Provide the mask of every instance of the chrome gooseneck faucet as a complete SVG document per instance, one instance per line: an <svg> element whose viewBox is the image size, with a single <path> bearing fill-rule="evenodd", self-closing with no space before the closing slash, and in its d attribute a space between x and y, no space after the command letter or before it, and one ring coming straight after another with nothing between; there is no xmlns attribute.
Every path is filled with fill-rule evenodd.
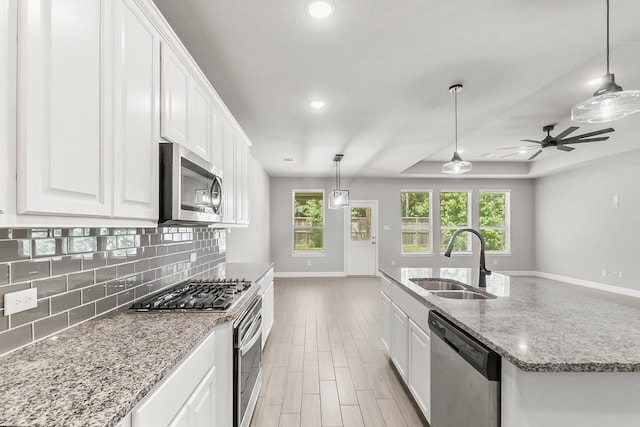
<svg viewBox="0 0 640 427"><path fill-rule="evenodd" d="M492 272L486 268L485 261L485 243L483 238L480 233L476 230L471 228L464 228L455 232L451 238L449 243L443 256L450 257L453 249L454 243L459 234L466 232L472 233L478 237L480 241L480 267L479 282L478 286L486 289L486 276L491 275Z"/></svg>

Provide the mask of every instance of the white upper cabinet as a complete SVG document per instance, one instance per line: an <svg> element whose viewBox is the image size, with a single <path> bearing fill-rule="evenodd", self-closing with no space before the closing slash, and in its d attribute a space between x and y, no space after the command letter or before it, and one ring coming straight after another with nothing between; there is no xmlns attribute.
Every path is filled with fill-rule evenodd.
<svg viewBox="0 0 640 427"><path fill-rule="evenodd" d="M236 223L236 179L235 174L236 160L236 134L232 124L225 120L223 123L223 167L224 174L223 179L223 223Z"/></svg>
<svg viewBox="0 0 640 427"><path fill-rule="evenodd" d="M18 108L17 127L18 149L18 213L43 213L72 215L109 216L111 212L111 167L108 154L108 138L102 131L101 123L103 104L102 92L106 90L101 78L103 70L104 35L106 31L104 4L101 0L20 0L18 4Z"/></svg>
<svg viewBox="0 0 640 427"><path fill-rule="evenodd" d="M158 216L159 120L159 112L160 36L152 24L132 0L117 0L115 4L114 37L114 206L114 216L156 220Z"/></svg>
<svg viewBox="0 0 640 427"><path fill-rule="evenodd" d="M244 139L238 137L236 140L236 157L235 162L236 200L236 220L238 224L249 224L249 199L248 176L248 151L249 149Z"/></svg>
<svg viewBox="0 0 640 427"><path fill-rule="evenodd" d="M11 160L15 158L15 143L16 73L16 3L11 0L0 0L0 95L0 144L0 182L4 183L0 187L0 224L4 224L8 211L10 190L15 191L15 162Z"/></svg>
<svg viewBox="0 0 640 427"><path fill-rule="evenodd" d="M190 125L189 132L189 146L191 150L204 159L211 163L211 158L210 141L211 133L209 128L211 120L211 99L207 90L194 79L192 79L191 90L191 107L189 111L189 121Z"/></svg>
<svg viewBox="0 0 640 427"><path fill-rule="evenodd" d="M162 42L161 100L161 136L166 140L187 146L189 146L189 123L188 119L189 99L189 94L191 90L191 78L188 70L185 65L168 43Z"/></svg>
<svg viewBox="0 0 640 427"><path fill-rule="evenodd" d="M211 164L219 170L223 170L224 157L223 156L223 143L224 145L223 135L224 121L221 109L216 102L212 102L211 106L210 125L210 138Z"/></svg>

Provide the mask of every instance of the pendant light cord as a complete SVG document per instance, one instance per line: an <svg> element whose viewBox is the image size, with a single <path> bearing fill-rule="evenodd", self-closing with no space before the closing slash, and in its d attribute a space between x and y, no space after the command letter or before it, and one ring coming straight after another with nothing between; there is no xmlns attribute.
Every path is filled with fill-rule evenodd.
<svg viewBox="0 0 640 427"><path fill-rule="evenodd" d="M457 121L458 123L457 110L457 91L458 93L457 89L454 93L454 104L455 112L454 117L455 115L455 122L454 120L455 126L455 153L459 152L458 151L458 147L457 144L458 136Z"/></svg>
<svg viewBox="0 0 640 427"><path fill-rule="evenodd" d="M335 172L336 170L335 180L336 190L339 190L340 186L339 185L339 170L338 172L339 166L339 162L337 161L335 161Z"/></svg>
<svg viewBox="0 0 640 427"><path fill-rule="evenodd" d="M609 47L610 43L609 38L609 20L610 22L609 13L609 0L606 0L606 6L607 4L606 13L607 20L606 31L607 51L607 57L606 55L607 63L607 75L611 74L610 73L610 62Z"/></svg>

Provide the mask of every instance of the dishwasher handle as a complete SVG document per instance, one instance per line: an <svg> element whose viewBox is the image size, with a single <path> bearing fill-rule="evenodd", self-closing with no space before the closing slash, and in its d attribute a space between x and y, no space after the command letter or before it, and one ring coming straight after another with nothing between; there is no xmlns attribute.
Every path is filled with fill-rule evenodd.
<svg viewBox="0 0 640 427"><path fill-rule="evenodd" d="M428 323L431 330L475 369L490 381L499 381L501 376L501 357L495 352L487 347L436 312L432 310L429 313Z"/></svg>

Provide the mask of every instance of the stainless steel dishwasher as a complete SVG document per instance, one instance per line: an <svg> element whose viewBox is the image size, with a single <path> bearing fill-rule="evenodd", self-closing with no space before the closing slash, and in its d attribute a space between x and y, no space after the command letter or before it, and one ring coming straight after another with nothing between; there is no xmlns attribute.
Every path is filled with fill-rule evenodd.
<svg viewBox="0 0 640 427"><path fill-rule="evenodd" d="M431 427L500 427L500 391L501 357L437 313L432 310L429 315L429 326L431 330Z"/></svg>

